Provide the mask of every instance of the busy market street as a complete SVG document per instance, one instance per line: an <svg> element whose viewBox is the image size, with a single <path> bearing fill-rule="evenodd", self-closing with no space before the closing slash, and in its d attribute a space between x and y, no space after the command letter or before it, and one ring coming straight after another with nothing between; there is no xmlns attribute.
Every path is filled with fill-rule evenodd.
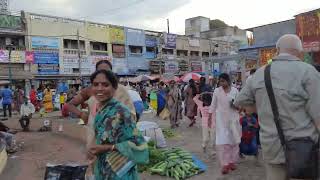
<svg viewBox="0 0 320 180"><path fill-rule="evenodd" d="M255 0L225 1L209 0L39 0L0 0L0 180L224 180L320 180L320 1L269 0L264 2Z"/></svg>
<svg viewBox="0 0 320 180"><path fill-rule="evenodd" d="M54 111L45 118L36 117L32 120L31 125L30 132L20 132L16 134L17 143L22 145L21 150L20 147L17 153L9 155L7 165L0 177L0 179L20 180L24 179L43 180L47 163L69 163L71 162L80 164L85 163L85 145L84 128L82 125L78 125L78 119L64 119L63 124L63 132L59 132L58 130L60 114ZM223 177L220 175L217 162L215 156L211 156L208 154L203 154L199 139L201 139L201 130L199 122L194 128L187 128L187 124L185 121L180 129L176 129L177 136L172 138L167 139L167 147L182 147L200 157L208 166L208 171L190 179L201 180L211 179L216 180L260 180L264 179L265 175L261 158L257 160L253 157L247 157L241 160L240 165L238 170L227 176ZM160 124L160 127L167 128L170 126L168 121L160 120L159 118L155 118L153 114L143 114L142 121L154 121ZM43 124L43 119L51 119L53 122L53 132L36 132ZM17 119L13 118L5 122L10 128L19 129L19 124ZM161 179L167 179L160 176L152 176L147 173L141 174L141 179L147 180L152 179L156 180Z"/></svg>

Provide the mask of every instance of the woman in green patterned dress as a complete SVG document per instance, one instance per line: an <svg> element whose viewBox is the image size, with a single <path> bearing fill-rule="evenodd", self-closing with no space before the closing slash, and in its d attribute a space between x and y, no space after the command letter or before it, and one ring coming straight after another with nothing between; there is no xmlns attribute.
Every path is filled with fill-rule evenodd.
<svg viewBox="0 0 320 180"><path fill-rule="evenodd" d="M137 168L137 164L143 164L148 163L149 157L147 145L144 140L131 117L130 110L118 101L113 98L113 96L117 88L118 84L116 76L111 71L99 70L92 74L91 79L94 95L99 103L94 123L96 144L91 145L88 151L88 157L94 164L94 175L96 180L135 180L139 179Z"/></svg>

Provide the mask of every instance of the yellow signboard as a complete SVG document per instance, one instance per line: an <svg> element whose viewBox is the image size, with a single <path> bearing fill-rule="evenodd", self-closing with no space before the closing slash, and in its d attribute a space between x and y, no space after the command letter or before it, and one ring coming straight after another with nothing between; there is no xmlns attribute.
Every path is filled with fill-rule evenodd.
<svg viewBox="0 0 320 180"><path fill-rule="evenodd" d="M110 27L109 34L110 32L110 41L111 43L115 43L124 44L125 42L125 33L123 28L115 27Z"/></svg>

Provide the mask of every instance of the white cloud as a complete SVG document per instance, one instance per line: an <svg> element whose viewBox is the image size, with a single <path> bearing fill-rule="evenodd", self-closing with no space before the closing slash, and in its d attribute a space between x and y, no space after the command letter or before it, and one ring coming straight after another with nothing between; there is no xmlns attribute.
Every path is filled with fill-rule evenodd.
<svg viewBox="0 0 320 180"><path fill-rule="evenodd" d="M109 23L159 31L166 31L166 19L170 18L170 28L171 32L182 34L184 33L184 19L197 16L205 16L214 19L220 19L231 25L236 25L241 28L247 28L289 19L298 13L313 9L320 8L320 0L270 0L268 1L254 0L189 0L102 0L13 0L11 2L11 9L18 10L25 10L31 12L76 18L85 17L89 20L105 23Z"/></svg>

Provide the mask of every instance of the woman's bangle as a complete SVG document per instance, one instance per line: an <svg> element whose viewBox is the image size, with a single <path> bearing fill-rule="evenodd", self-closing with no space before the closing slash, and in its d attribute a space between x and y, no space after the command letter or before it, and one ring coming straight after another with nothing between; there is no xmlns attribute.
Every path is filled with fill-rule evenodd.
<svg viewBox="0 0 320 180"><path fill-rule="evenodd" d="M112 145L111 150L112 151L114 151L115 145Z"/></svg>

